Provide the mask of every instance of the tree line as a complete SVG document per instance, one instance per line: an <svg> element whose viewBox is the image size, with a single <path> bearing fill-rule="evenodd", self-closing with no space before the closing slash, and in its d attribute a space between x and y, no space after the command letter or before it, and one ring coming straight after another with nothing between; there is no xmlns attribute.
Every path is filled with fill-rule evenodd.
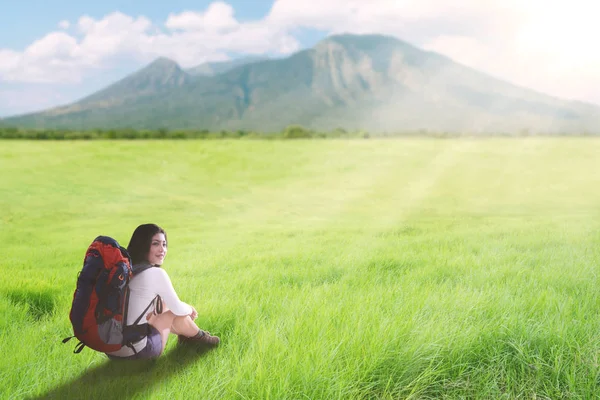
<svg viewBox="0 0 600 400"><path fill-rule="evenodd" d="M336 137L345 137L366 138L371 135L362 131L349 132L340 128L329 131L319 131L306 128L296 125L292 125L279 132L262 132L250 130L223 130L213 131L205 129L199 130L171 130L164 128L154 130L125 128L126 129L96 129L82 130L60 129L43 129L12 127L0 127L0 139L50 140L111 140L124 139L128 140L171 139L238 139L242 138L271 139L331 138Z"/></svg>
<svg viewBox="0 0 600 400"><path fill-rule="evenodd" d="M350 138L363 139L385 137L436 137L487 136L537 136L538 134L523 131L516 133L477 134L473 135L463 132L439 132L424 130L409 130L402 132L386 132L373 134L362 130L349 131L342 128L338 128L328 131L310 129L299 125L291 125L278 132L262 132L250 130L223 130L213 131L205 129L201 130L188 129L184 130L171 130L164 128L154 130L126 128L122 129L97 129L81 130L59 129L42 129L15 127L6 127L0 126L0 139L45 140L137 140L170 139L261 139L267 140L286 139ZM572 136L596 136L584 133ZM558 134L550 136L563 136Z"/></svg>

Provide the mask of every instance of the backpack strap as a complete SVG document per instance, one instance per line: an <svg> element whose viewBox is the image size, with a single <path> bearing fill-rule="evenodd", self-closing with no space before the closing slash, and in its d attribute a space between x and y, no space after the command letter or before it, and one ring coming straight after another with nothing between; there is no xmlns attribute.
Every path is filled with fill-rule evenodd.
<svg viewBox="0 0 600 400"><path fill-rule="evenodd" d="M76 354L81 352L86 345L81 341L79 341L79 342L76 346L73 352L74 353ZM71 336L63 339L62 342L63 344L66 343L73 338L77 337L75 336Z"/></svg>
<svg viewBox="0 0 600 400"><path fill-rule="evenodd" d="M138 264L132 265L132 274L135 275L139 274L144 271L150 268L156 267L159 268L159 266L147 263L140 263L142 264Z"/></svg>
<svg viewBox="0 0 600 400"><path fill-rule="evenodd" d="M138 317L131 326L134 326L138 324L141 319L147 312L154 303L156 301L157 301L157 309L160 308L160 310L158 314L162 313L162 301L159 295L157 295L149 304L146 308ZM158 306L159 303L160 306Z"/></svg>
<svg viewBox="0 0 600 400"><path fill-rule="evenodd" d="M84 343L80 341L73 352L74 353L76 354L81 352L85 346L85 344Z"/></svg>
<svg viewBox="0 0 600 400"><path fill-rule="evenodd" d="M139 324L142 317L146 315L152 305L157 301L160 306L162 312L162 302L158 294L148 305L145 309L131 325L124 325L123 330L123 335L124 341L123 343L133 348L131 343L141 340L143 337L148 335L150 331L150 325L147 323ZM127 321L125 313L124 315L124 321ZM127 303L129 298L127 297Z"/></svg>

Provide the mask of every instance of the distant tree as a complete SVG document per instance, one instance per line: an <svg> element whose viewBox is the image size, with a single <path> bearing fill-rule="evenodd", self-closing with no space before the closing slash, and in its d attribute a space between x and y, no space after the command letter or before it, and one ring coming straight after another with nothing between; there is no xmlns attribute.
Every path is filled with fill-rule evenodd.
<svg viewBox="0 0 600 400"><path fill-rule="evenodd" d="M188 136L186 132L181 130L177 131L172 131L169 137L173 139L186 139Z"/></svg>
<svg viewBox="0 0 600 400"><path fill-rule="evenodd" d="M339 127L334 130L334 132L335 136L339 137L347 134L347 132L344 128L340 127Z"/></svg>
<svg viewBox="0 0 600 400"><path fill-rule="evenodd" d="M299 125L291 125L287 127L286 127L283 133L283 137L286 139L290 139L309 138L311 137L311 133L303 127Z"/></svg>
<svg viewBox="0 0 600 400"><path fill-rule="evenodd" d="M137 133L135 129L131 128L124 128L119 131L119 137L129 139L136 139L137 137Z"/></svg>

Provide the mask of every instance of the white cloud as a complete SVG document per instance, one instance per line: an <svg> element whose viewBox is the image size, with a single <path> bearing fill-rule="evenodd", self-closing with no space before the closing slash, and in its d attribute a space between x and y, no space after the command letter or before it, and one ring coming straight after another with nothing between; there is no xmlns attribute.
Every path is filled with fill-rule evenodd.
<svg viewBox="0 0 600 400"><path fill-rule="evenodd" d="M33 60L56 58L63 59L72 57L73 53L77 46L77 42L75 38L63 32L53 32L38 40L31 44L25 51L24 56L25 56Z"/></svg>
<svg viewBox="0 0 600 400"><path fill-rule="evenodd" d="M460 0L453 2L441 0L372 0L368 2L361 0L320 0L311 2L309 8L295 0L276 0L268 17L270 23L287 28L296 27L308 27L336 33L344 32L361 33L379 33L396 35L410 41L420 40L437 35L481 31L482 28L493 29L497 27L500 20L506 21L506 17L518 13L512 8L506 5L512 0L502 1Z"/></svg>
<svg viewBox="0 0 600 400"><path fill-rule="evenodd" d="M121 13L111 13L101 20L97 21L87 16L81 17L78 22L78 28L84 35L82 39L78 42L74 53L77 59L84 65L99 66L110 61L111 57L127 54L134 56L138 55L141 50L139 44L145 40L152 25L151 21L144 17L133 18Z"/></svg>
<svg viewBox="0 0 600 400"><path fill-rule="evenodd" d="M70 26L70 22L67 20L61 20L58 25L61 29L65 30L69 28Z"/></svg>
<svg viewBox="0 0 600 400"><path fill-rule="evenodd" d="M101 20L97 21L88 16L84 16L79 19L78 24L80 31L88 36L97 35L117 35L133 33L141 34L147 31L152 25L151 21L145 17L142 16L134 18L119 12L115 12L108 15Z"/></svg>
<svg viewBox="0 0 600 400"><path fill-rule="evenodd" d="M4 67L4 70L9 71L13 70L19 67L21 60L21 54L11 50L6 50L0 49L0 72Z"/></svg>
<svg viewBox="0 0 600 400"><path fill-rule="evenodd" d="M236 28L240 25L234 17L234 10L232 6L221 1L210 4L206 11L202 13L187 11L180 14L170 14L165 24L166 27L172 29L178 29L186 31L199 31L216 32L229 31Z"/></svg>

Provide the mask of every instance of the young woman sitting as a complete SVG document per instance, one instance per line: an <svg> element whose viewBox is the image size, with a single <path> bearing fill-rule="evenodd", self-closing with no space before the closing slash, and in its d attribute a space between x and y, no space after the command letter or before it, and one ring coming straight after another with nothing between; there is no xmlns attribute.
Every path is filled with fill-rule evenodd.
<svg viewBox="0 0 600 400"><path fill-rule="evenodd" d="M106 354L110 359L138 359L155 358L163 354L170 333L178 336L178 342L196 344L205 347L215 347L219 345L220 339L199 328L194 321L199 315L194 307L180 300L165 269L161 268L167 252L167 236L165 230L154 224L144 224L137 227L130 240L127 249L131 257L134 274L129 283L129 295L126 325L133 325L139 317L138 325L147 324L147 335L133 344L133 349L128 346L124 346L118 351ZM144 270L136 273L140 269Z"/></svg>

